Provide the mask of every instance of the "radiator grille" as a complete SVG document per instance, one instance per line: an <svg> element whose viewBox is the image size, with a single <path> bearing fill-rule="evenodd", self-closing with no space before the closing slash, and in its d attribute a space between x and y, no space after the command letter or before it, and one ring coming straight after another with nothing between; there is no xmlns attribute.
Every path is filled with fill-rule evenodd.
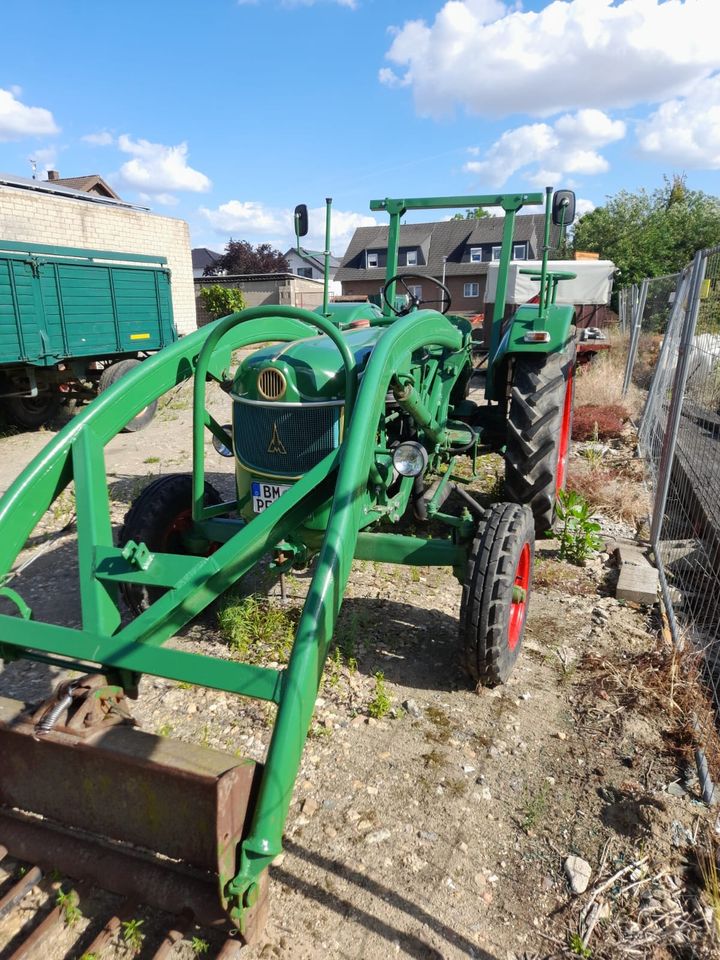
<svg viewBox="0 0 720 960"><path fill-rule="evenodd" d="M261 371L258 377L257 385L258 391L263 398L267 400L280 400L286 391L286 379L282 372L273 368L266 368Z"/></svg>
<svg viewBox="0 0 720 960"><path fill-rule="evenodd" d="M275 476L297 477L307 472L339 445L342 405L304 404L289 406L241 402L235 401L234 434L235 452L240 462L247 467Z"/></svg>

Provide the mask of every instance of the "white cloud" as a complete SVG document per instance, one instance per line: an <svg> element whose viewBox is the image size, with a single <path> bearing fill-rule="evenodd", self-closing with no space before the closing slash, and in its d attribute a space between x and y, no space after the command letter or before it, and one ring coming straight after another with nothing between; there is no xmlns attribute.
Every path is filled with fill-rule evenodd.
<svg viewBox="0 0 720 960"><path fill-rule="evenodd" d="M274 235L282 232L288 228L288 224L283 220L283 212L274 211L266 207L260 202L231 200L214 209L200 208L201 214L208 220L218 233L223 234L239 235L246 233L255 235L260 234ZM292 224L292 214L288 213L290 226Z"/></svg>
<svg viewBox="0 0 720 960"><path fill-rule="evenodd" d="M538 186L557 184L564 173L592 175L604 172L609 168L608 162L596 149L623 138L626 131L625 123L613 119L597 109L585 109L572 114L564 114L551 123L536 123L523 125L505 132L490 147L483 160L473 160L465 164L464 169L495 187L500 187L519 170L527 181ZM470 148L473 154L478 155L478 148Z"/></svg>
<svg viewBox="0 0 720 960"><path fill-rule="evenodd" d="M107 131L99 131L99 132L87 134L81 137L82 141L94 146L108 146L114 144L114 138L112 134Z"/></svg>
<svg viewBox="0 0 720 960"><path fill-rule="evenodd" d="M18 99L22 90L18 87L13 87L8 90L0 88L0 142L5 141L19 140L27 137L51 135L60 132L51 112L44 108L27 106Z"/></svg>
<svg viewBox="0 0 720 960"><path fill-rule="evenodd" d="M211 225L218 235L246 239L252 242L270 242L285 249L295 243L293 213L291 209L271 208L258 201L231 200L214 209L200 208L200 213ZM331 247L334 254L339 255L344 251L357 227L377 225L378 221L373 216L332 208ZM325 206L309 210L310 233L301 242L306 249L321 250L324 245Z"/></svg>
<svg viewBox="0 0 720 960"><path fill-rule="evenodd" d="M132 155L133 159L123 164L117 176L118 181L123 185L154 195L163 194L174 191L207 192L211 187L211 181L206 175L190 167L187 162L188 148L186 143L170 146L150 142L146 140L133 140L127 135L123 134L118 138L117 145L122 152Z"/></svg>
<svg viewBox="0 0 720 960"><path fill-rule="evenodd" d="M576 200L576 220L595 209L597 205L592 201L585 198L578 197Z"/></svg>
<svg viewBox="0 0 720 960"><path fill-rule="evenodd" d="M35 150L32 153L32 159L40 165L41 169L41 176L47 176L48 169L56 169L58 153L60 148L52 146Z"/></svg>
<svg viewBox="0 0 720 960"><path fill-rule="evenodd" d="M172 194L163 192L159 193L149 194L141 192L139 196L140 201L144 203L152 204L156 203L165 206L176 206L179 202L179 198Z"/></svg>
<svg viewBox="0 0 720 960"><path fill-rule="evenodd" d="M609 108L662 100L685 91L693 82L720 67L720 45L717 41L720 13L717 0L572 0L549 2L539 11L522 11L498 0L447 0L431 24L423 20L408 20L396 33L386 56L396 69L384 68L380 80L388 84L411 84L418 113L435 117L450 113L459 104L475 114L498 116L514 112L544 115L580 107Z"/></svg>
<svg viewBox="0 0 720 960"><path fill-rule="evenodd" d="M720 72L710 79L700 83L685 98L668 100L638 126L639 143L643 151L668 163L693 168L720 169Z"/></svg>

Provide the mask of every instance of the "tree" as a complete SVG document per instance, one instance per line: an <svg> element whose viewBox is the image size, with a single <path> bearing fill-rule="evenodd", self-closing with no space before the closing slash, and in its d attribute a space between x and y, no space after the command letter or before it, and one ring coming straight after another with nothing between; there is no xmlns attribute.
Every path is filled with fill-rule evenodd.
<svg viewBox="0 0 720 960"><path fill-rule="evenodd" d="M476 207L471 209L467 209L465 214L457 213L450 219L457 220L463 220L480 219L489 217L490 215L487 210L481 207Z"/></svg>
<svg viewBox="0 0 720 960"><path fill-rule="evenodd" d="M573 247L575 251L593 251L614 262L620 271L620 285L635 283L646 277L655 277L677 272L690 262L697 250L720 243L720 199L702 192L687 190L683 176L666 179L663 186L652 193L643 190L633 193L622 191L607 200L606 204L581 217L574 228Z"/></svg>
<svg viewBox="0 0 720 960"><path fill-rule="evenodd" d="M289 272L289 265L284 255L267 243L260 244L255 247L247 241L235 241L231 239L228 243L224 253L213 263L205 268L204 275L209 276L221 274L229 275L242 274L259 274L279 272Z"/></svg>

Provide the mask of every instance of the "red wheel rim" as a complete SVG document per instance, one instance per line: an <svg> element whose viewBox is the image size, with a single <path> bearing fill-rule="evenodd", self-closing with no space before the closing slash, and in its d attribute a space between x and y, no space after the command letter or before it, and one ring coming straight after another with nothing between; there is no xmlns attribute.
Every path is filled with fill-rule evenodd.
<svg viewBox="0 0 720 960"><path fill-rule="evenodd" d="M565 485L570 442L572 413L573 387L574 369L570 368L565 393L561 422L556 475L556 493L564 489Z"/></svg>
<svg viewBox="0 0 720 960"><path fill-rule="evenodd" d="M179 513L171 522L166 529L161 539L161 546L162 552L175 552L171 548L176 537L180 537L192 528L192 509L188 508ZM214 541L209 543L205 556L209 556L215 552L222 544Z"/></svg>
<svg viewBox="0 0 720 960"><path fill-rule="evenodd" d="M530 544L526 542L523 546L515 573L512 591L512 598L509 617L508 640L508 646L511 651L515 649L520 640L525 620L527 607L527 598L530 582L530 563L531 559Z"/></svg>
<svg viewBox="0 0 720 960"><path fill-rule="evenodd" d="M162 548L163 552L169 552L168 548L171 544L173 538L184 533L189 530L192 524L192 512L191 508L187 508L179 513L171 522L167 527L161 539Z"/></svg>

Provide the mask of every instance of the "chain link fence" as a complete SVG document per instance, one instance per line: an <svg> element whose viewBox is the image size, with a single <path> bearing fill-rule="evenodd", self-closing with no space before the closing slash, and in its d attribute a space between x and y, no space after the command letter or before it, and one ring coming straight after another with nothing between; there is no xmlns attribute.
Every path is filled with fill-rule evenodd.
<svg viewBox="0 0 720 960"><path fill-rule="evenodd" d="M717 717L700 717L700 726L716 722L720 711L720 247L698 252L691 266L676 276L643 282L639 287L631 329L626 380L629 384L636 366L640 331L662 337L639 429L641 452L646 460L653 495L651 541L659 572L663 597L673 638L679 649L689 640L700 661L700 674L712 696ZM703 751L698 752L698 761L704 796L711 801L713 789ZM637 331L633 354L633 330Z"/></svg>
<svg viewBox="0 0 720 960"><path fill-rule="evenodd" d="M629 336L625 342L627 351L623 391L625 395L633 382L642 389L647 389L657 360L663 337L666 332L678 290L681 274L671 274L645 280L620 291L619 302L621 331Z"/></svg>

